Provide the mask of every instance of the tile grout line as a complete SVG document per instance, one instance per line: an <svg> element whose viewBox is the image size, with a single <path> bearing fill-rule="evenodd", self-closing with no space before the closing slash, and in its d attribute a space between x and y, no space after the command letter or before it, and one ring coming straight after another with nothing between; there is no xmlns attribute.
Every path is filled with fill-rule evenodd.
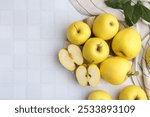
<svg viewBox="0 0 150 117"><path fill-rule="evenodd" d="M29 13L28 6L28 0L26 0L26 21L27 25L26 30L26 85L25 89L27 89L25 91L26 99L28 99L28 92L27 94L28 86L28 62L29 64L28 59L28 43L29 45L28 40L28 32L27 34L29 24L28 19L28 11Z"/></svg>
<svg viewBox="0 0 150 117"><path fill-rule="evenodd" d="M42 21L41 16L42 12L41 8L42 9L41 7L42 1L40 0L40 25L39 23L40 27L40 41L39 39L40 43L40 56L39 54L40 58L40 66L39 70L40 74L40 91L41 97L40 97L42 100L42 40L41 36L42 26Z"/></svg>
<svg viewBox="0 0 150 117"><path fill-rule="evenodd" d="M55 2L57 1L53 1L54 6L53 4L53 11L54 9L53 14L53 19L54 17L53 22L55 26L55 20L56 22L55 18L56 14L55 13ZM56 98L57 98L56 91L57 93L56 88L57 87L54 87L55 91L55 95L54 93L55 97ZM54 36L56 32L56 27L54 27ZM55 81L56 83L56 78ZM56 86L56 85L55 84L55 86Z"/></svg>
<svg viewBox="0 0 150 117"><path fill-rule="evenodd" d="M15 100L15 94L14 96L15 90L15 84L14 86L15 82L15 53L14 55L15 49L15 9L13 6L13 14L12 18L13 16L12 21L13 19L12 24L12 34L13 32L12 36L13 40L12 38L13 42L13 47L12 51L13 55L11 56L13 56L13 60L11 61L13 61L12 65L13 69L12 72L13 70L13 80L12 78L13 82L13 97Z"/></svg>

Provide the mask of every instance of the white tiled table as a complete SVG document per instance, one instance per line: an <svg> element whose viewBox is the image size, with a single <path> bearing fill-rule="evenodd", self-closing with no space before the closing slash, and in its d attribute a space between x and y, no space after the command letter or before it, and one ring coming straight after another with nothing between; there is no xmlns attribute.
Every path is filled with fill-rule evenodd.
<svg viewBox="0 0 150 117"><path fill-rule="evenodd" d="M83 19L84 17L79 14L71 5L68 0L0 0L0 99L85 99L89 92L95 89L88 87L83 87L79 86L73 74L64 69L58 62L57 54L60 48L62 48L66 39L66 29L70 23L74 21ZM103 89L109 93L115 98L116 94L120 91L120 88L124 87L126 83L130 84L130 80L128 80L123 84L119 86L113 86L102 80L96 89Z"/></svg>

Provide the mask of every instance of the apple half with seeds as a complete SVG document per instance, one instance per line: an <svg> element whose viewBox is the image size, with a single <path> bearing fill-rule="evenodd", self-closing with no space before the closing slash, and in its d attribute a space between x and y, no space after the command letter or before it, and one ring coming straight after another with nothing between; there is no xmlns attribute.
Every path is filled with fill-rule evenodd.
<svg viewBox="0 0 150 117"><path fill-rule="evenodd" d="M77 45L71 44L67 47L69 48L64 48L60 50L58 54L59 60L63 67L70 71L74 71L76 69L76 65L80 65L83 64L83 60L84 62L81 50Z"/></svg>
<svg viewBox="0 0 150 117"><path fill-rule="evenodd" d="M88 65L81 65L77 68L76 72L76 76L78 83L82 86L88 86L95 87L99 84L100 80L100 71L98 67L96 66L98 65L92 64Z"/></svg>

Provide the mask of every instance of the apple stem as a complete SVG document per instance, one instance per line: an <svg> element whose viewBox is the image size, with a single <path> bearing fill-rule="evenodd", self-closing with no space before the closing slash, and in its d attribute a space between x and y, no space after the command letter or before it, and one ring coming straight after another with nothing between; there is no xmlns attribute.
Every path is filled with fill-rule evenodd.
<svg viewBox="0 0 150 117"><path fill-rule="evenodd" d="M97 44L97 51L101 51L100 50L102 46L102 44Z"/></svg>
<svg viewBox="0 0 150 117"><path fill-rule="evenodd" d="M136 96L134 100L139 100L138 96Z"/></svg>
<svg viewBox="0 0 150 117"><path fill-rule="evenodd" d="M110 22L110 25L113 26L113 22Z"/></svg>
<svg viewBox="0 0 150 117"><path fill-rule="evenodd" d="M80 34L80 30L76 27L76 25L73 26L76 28L78 34L79 32Z"/></svg>

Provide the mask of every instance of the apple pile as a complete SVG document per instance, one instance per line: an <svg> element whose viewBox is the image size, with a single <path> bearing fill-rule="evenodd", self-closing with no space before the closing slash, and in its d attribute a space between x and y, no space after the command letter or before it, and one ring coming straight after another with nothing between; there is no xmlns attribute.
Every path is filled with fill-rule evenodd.
<svg viewBox="0 0 150 117"><path fill-rule="evenodd" d="M116 17L111 14L107 13L99 15L95 18L90 19L91 21L87 20L86 22L80 21L75 22L70 25L67 30L67 38L70 44L65 48L61 49L58 54L59 60L63 67L72 72L75 72L76 78L78 82L81 86L88 86L95 87L99 84L101 76L105 81L112 84L113 85L118 85L123 83L128 77L129 76L133 74L131 71L131 66L132 66L130 61L138 55L141 49L141 39L139 34L135 29L130 27L124 28L120 30L120 28L121 24L119 22ZM99 96L98 97L97 99L103 99L101 95L106 95L103 97L109 97L106 99L111 99L111 97L105 92L100 90L91 93L88 99L94 99L93 97ZM121 94L120 99L123 99ZM143 90L145 96L146 98L146 95L144 91ZM113 54L111 54L111 51L113 51ZM100 98L99 94L101 94Z"/></svg>

